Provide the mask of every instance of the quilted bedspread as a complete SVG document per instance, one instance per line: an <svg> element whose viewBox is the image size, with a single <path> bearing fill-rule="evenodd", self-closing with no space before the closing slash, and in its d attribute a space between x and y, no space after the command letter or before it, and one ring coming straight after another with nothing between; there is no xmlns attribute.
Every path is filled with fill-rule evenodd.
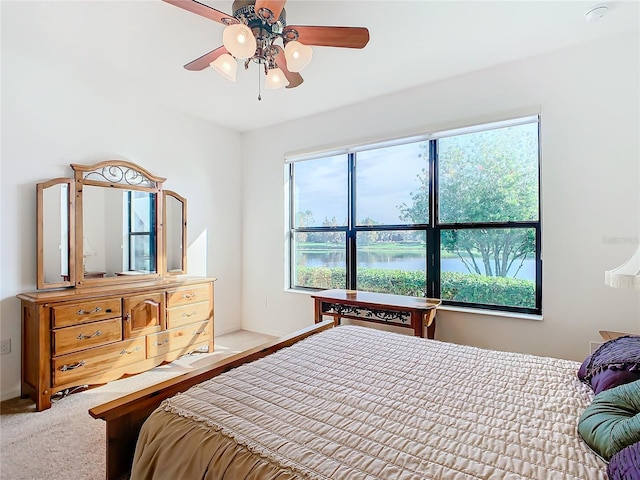
<svg viewBox="0 0 640 480"><path fill-rule="evenodd" d="M355 326L341 326L316 335L262 359L240 367L194 387L166 401L149 417L141 432L135 454L132 479L297 479L471 479L606 480L606 465L581 440L576 430L580 415L593 398L590 389L577 380L578 362L475 348Z"/></svg>

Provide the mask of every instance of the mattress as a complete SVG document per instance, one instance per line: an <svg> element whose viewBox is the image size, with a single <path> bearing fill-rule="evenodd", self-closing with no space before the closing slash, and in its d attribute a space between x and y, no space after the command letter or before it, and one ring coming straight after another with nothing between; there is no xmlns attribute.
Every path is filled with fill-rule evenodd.
<svg viewBox="0 0 640 480"><path fill-rule="evenodd" d="M132 479L319 479L471 479L606 480L606 465L583 442L576 431L580 415L593 398L593 392L575 377L579 364L573 361L482 349L361 327L345 325L325 331L266 357L223 374L161 403L144 424L135 450Z"/></svg>

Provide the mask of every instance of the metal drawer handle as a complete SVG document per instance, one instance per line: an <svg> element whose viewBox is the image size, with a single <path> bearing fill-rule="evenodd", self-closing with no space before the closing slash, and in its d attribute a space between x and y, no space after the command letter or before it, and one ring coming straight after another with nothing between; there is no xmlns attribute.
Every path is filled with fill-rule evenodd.
<svg viewBox="0 0 640 480"><path fill-rule="evenodd" d="M101 311L102 310L101 307L96 307L92 310L86 311L82 309L78 310L76 313L76 315L88 315L93 313L97 313Z"/></svg>
<svg viewBox="0 0 640 480"><path fill-rule="evenodd" d="M182 314L182 317L186 317L186 318L196 315L196 311L194 311L190 313L186 313L186 312Z"/></svg>
<svg viewBox="0 0 640 480"><path fill-rule="evenodd" d="M203 329L193 332L193 335L199 335L203 334L206 330L206 328L203 328Z"/></svg>
<svg viewBox="0 0 640 480"><path fill-rule="evenodd" d="M196 298L197 295L196 292L192 291L193 292L183 294L182 297L182 298L187 299L191 299Z"/></svg>
<svg viewBox="0 0 640 480"><path fill-rule="evenodd" d="M68 365L66 364L60 367L59 370L65 372L63 371L72 370L81 367L85 365L85 361L83 360L75 364Z"/></svg>
<svg viewBox="0 0 640 480"><path fill-rule="evenodd" d="M154 341L153 346L160 346L169 342L169 339L165 339L164 341L160 342L155 342Z"/></svg>
<svg viewBox="0 0 640 480"><path fill-rule="evenodd" d="M120 352L120 355L131 354L140 351L141 348L138 346L132 350L128 351L124 349Z"/></svg>
<svg viewBox="0 0 640 480"><path fill-rule="evenodd" d="M89 339L90 338L99 336L103 333L99 330L97 330L94 334L90 335L87 335L81 334L76 338L79 340Z"/></svg>

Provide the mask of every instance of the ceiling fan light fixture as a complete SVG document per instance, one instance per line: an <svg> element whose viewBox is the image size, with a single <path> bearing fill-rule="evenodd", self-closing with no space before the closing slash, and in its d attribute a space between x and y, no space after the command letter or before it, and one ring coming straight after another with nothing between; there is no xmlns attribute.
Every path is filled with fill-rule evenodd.
<svg viewBox="0 0 640 480"><path fill-rule="evenodd" d="M236 82L237 66L237 62L232 56L227 53L220 55L220 56L210 63L210 65L215 71L228 80L232 82Z"/></svg>
<svg viewBox="0 0 640 480"><path fill-rule="evenodd" d="M288 82L283 72L280 68L276 67L268 70L266 77L265 84L265 89L278 89L287 86Z"/></svg>
<svg viewBox="0 0 640 480"><path fill-rule="evenodd" d="M222 33L223 45L216 48L184 65L185 69L191 71L201 71L210 66L223 76L231 81L236 81L237 63L231 63L230 57L234 60L244 60L245 71L254 62L266 75L266 88L271 89L284 87L295 88L301 85L304 81L299 72L310 63L313 53L311 46L315 46L360 49L368 44L370 37L368 29L363 27L308 25L288 25L286 19L285 4L288 0L234 0L232 6L233 16L205 4L203 0L162 0L167 3L221 24L225 27ZM260 73L258 87L264 84Z"/></svg>
<svg viewBox="0 0 640 480"><path fill-rule="evenodd" d="M251 29L246 25L239 23L237 24L228 25L223 32L223 42L224 46L234 57L242 59L250 58L255 54L257 46L256 40Z"/></svg>
<svg viewBox="0 0 640 480"><path fill-rule="evenodd" d="M299 72L311 62L313 51L311 47L294 40L286 43L284 50L288 70L294 72Z"/></svg>

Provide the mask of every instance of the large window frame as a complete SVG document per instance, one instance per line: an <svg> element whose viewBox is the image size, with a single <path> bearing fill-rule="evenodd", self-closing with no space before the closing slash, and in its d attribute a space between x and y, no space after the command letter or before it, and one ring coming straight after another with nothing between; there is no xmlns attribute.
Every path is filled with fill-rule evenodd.
<svg viewBox="0 0 640 480"><path fill-rule="evenodd" d="M295 240L297 235L313 233L340 233L345 235L345 289L358 289L356 281L358 273L356 239L359 232L423 231L426 239L426 263L424 295L428 297L441 298L441 234L454 230L460 231L502 229L528 229L535 238L535 304L534 308L444 300L442 304L474 309L483 309L542 315L542 305L541 164L540 119L537 115L464 128L396 139L375 144L363 145L304 156L293 156L285 159L289 186L288 205L288 278L287 287L294 290L317 291L322 289L296 284ZM454 223L439 221L440 182L439 169L439 142L447 137L533 123L537 124L537 219L521 221L501 221ZM358 153L388 145L399 145L418 141L428 142L428 172L429 206L428 223L383 225L358 225L356 218L356 201ZM298 162L338 155L346 155L348 174L348 212L346 226L296 226L295 213L295 167Z"/></svg>

